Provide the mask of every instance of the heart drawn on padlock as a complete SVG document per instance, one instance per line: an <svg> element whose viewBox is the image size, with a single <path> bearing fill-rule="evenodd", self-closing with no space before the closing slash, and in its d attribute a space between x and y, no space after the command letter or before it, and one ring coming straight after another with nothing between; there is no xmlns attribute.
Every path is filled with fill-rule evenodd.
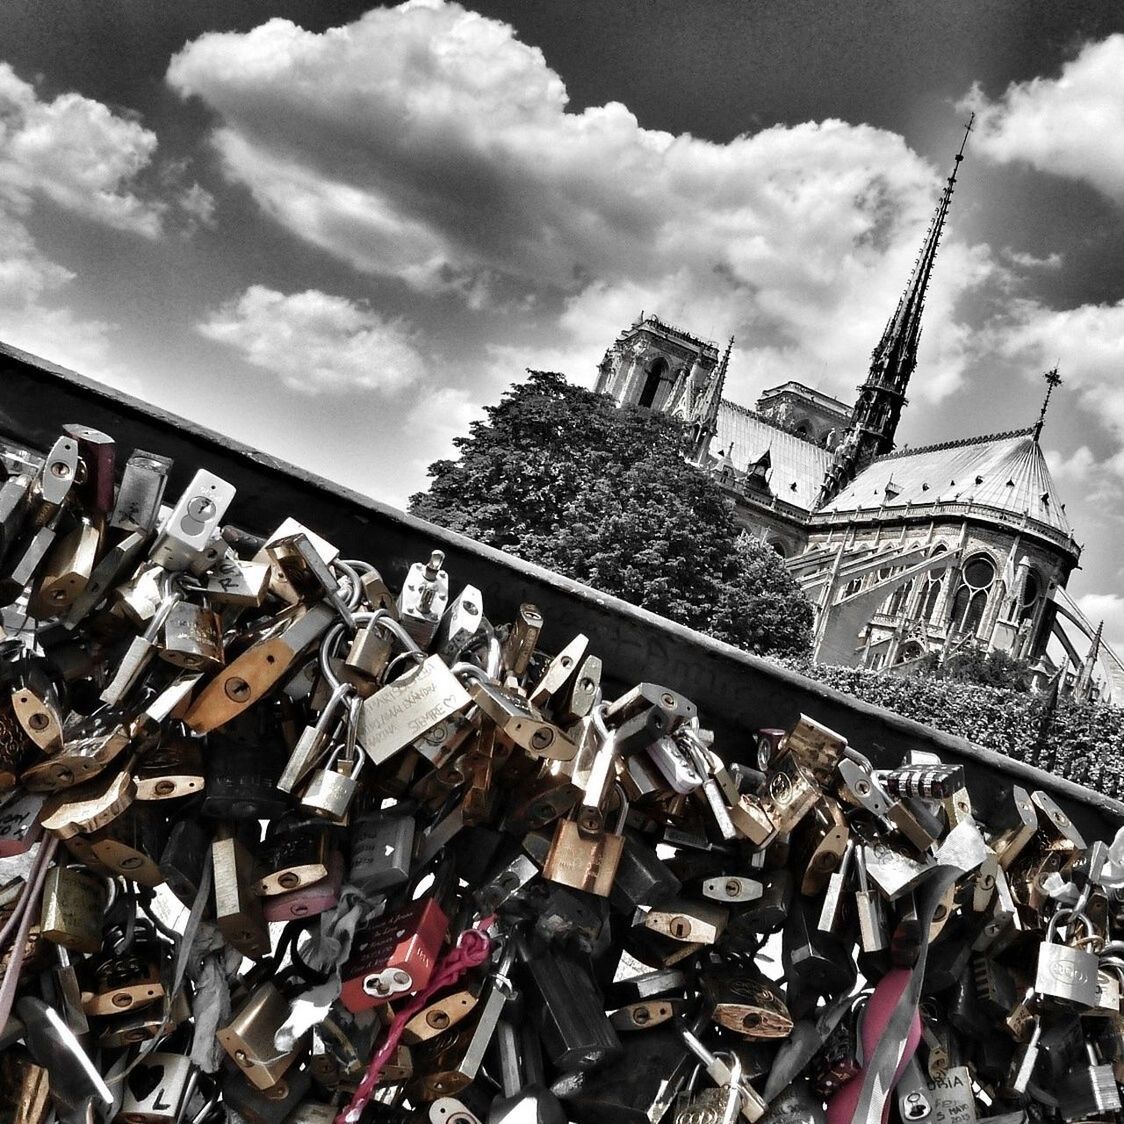
<svg viewBox="0 0 1124 1124"><path fill-rule="evenodd" d="M156 1064L139 1066L130 1074L128 1083L130 1091L139 1103L146 1101L155 1090L160 1087L163 1082L165 1074L165 1066L161 1063Z"/></svg>

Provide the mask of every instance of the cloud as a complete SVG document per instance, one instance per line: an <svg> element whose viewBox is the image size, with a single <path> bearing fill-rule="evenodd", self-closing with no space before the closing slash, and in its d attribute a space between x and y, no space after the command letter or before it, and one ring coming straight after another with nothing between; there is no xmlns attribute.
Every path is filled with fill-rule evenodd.
<svg viewBox="0 0 1124 1124"><path fill-rule="evenodd" d="M516 308L540 345L571 354L564 371L590 370L615 334L644 307L708 335L738 334L740 369L746 379L819 381L850 395L908 275L939 185L939 174L892 133L831 120L766 130L721 144L644 128L619 102L570 112L565 86L538 49L519 42L510 26L438 0L370 11L351 24L316 34L276 18L246 33L209 33L186 45L168 66L167 81L181 96L200 98L217 115L213 138L226 177L248 188L260 207L286 229L362 272L404 281L420 294L454 293L481 316ZM938 399L956 387L966 363L967 334L953 317L957 299L989 277L993 267L987 251L945 240L940 278L930 295L922 359L931 373L916 395Z"/></svg>
<svg viewBox="0 0 1124 1124"><path fill-rule="evenodd" d="M113 114L105 105L75 93L64 93L50 101L40 100L32 86L19 78L8 64L0 62L0 197L11 211L26 212L36 196L43 195L62 208L105 225L155 238L160 231L164 204L143 200L133 189L136 177L148 166L156 150L157 136L133 120Z"/></svg>
<svg viewBox="0 0 1124 1124"><path fill-rule="evenodd" d="M1038 257L1028 252L1016 251L1007 246L1002 252L1005 259L1015 266L1025 269L1038 269L1055 270L1060 269L1063 263L1063 255L1058 252L1052 252L1044 257Z"/></svg>
<svg viewBox="0 0 1124 1124"><path fill-rule="evenodd" d="M211 313L197 328L207 338L234 348L246 362L277 375L287 387L305 394L359 390L399 391L424 379L425 366L405 325L387 320L363 304L314 290L287 295L260 285L252 285L237 298Z"/></svg>
<svg viewBox="0 0 1124 1124"><path fill-rule="evenodd" d="M977 112L977 127L972 149L1000 163L1025 163L1035 168L1085 182L1113 201L1124 205L1124 148L1114 140L1124 134L1124 89L1119 78L1124 71L1124 34L1114 34L1102 41L1086 43L1055 79L1039 77L1010 85L999 99L992 101L976 86L961 103Z"/></svg>
<svg viewBox="0 0 1124 1124"><path fill-rule="evenodd" d="M1104 621L1104 638L1117 654L1124 654L1124 596L1113 594L1090 593L1077 598L1077 605L1095 628L1099 621ZM1079 647L1079 653L1083 658L1086 650Z"/></svg>
<svg viewBox="0 0 1124 1124"><path fill-rule="evenodd" d="M1123 299L1115 304L1087 304L1069 309L1051 309L1032 299L1013 302L1008 315L989 324L981 339L982 346L1030 371L1040 372L1054 366L1061 356L1060 370L1066 389L1077 394L1081 403L1124 444L1124 383L1119 376L1124 355L1124 303Z"/></svg>

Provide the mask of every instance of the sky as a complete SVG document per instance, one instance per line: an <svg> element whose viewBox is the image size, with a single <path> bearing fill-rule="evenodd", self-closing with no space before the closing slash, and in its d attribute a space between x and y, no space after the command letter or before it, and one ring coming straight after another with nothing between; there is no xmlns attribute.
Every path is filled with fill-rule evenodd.
<svg viewBox="0 0 1124 1124"><path fill-rule="evenodd" d="M1111 0L932 0L922 5L879 0L828 5L819 0L418 0L386 7L342 0L199 0L174 6L143 0L9 0L0 7L0 338L399 507L426 483L425 467L528 367L558 370L590 387L604 349L644 310L719 343L735 336L727 396L750 404L764 388L794 378L850 401L907 277L970 111L976 114L925 312L923 340L898 440L911 446L1031 425L1042 401L1042 373L1057 364L1063 377L1041 439L1085 555L1068 589L1124 650L1124 380L1124 8Z"/></svg>

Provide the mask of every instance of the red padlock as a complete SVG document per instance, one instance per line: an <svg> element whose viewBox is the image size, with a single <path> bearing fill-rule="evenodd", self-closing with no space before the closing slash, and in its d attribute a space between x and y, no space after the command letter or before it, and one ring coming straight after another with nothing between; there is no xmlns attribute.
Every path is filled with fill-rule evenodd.
<svg viewBox="0 0 1124 1124"><path fill-rule="evenodd" d="M429 982L449 924L447 914L433 895L410 903L367 922L355 934L349 959L344 969L341 1000L346 1008L354 1013L369 1009L397 997L419 991Z"/></svg>

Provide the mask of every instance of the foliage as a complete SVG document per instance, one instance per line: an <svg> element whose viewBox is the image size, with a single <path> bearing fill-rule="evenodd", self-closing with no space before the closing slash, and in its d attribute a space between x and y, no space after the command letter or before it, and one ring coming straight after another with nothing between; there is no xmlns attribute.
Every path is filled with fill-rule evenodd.
<svg viewBox="0 0 1124 1124"><path fill-rule="evenodd" d="M461 458L431 464L429 491L410 497L411 513L505 550L745 649L803 655L809 648L811 607L773 550L740 539L729 502L715 480L687 461L688 437L682 424L662 414L638 408L617 409L611 400L570 384L560 374L530 371L528 380L511 388L464 437L454 440Z"/></svg>
<svg viewBox="0 0 1124 1124"><path fill-rule="evenodd" d="M988 653L976 648L970 648L964 651L953 654L942 662L939 653L929 653L920 663L920 671L940 679L1025 692L1030 691L1031 675L1031 665L1028 661L1014 657L998 649Z"/></svg>
<svg viewBox="0 0 1124 1124"><path fill-rule="evenodd" d="M1080 703L1064 698L1051 708L1051 696L922 675L898 676L860 669L823 666L802 662L789 666L829 686L912 719L943 730L1117 798L1124 799L1124 708L1098 703Z"/></svg>

